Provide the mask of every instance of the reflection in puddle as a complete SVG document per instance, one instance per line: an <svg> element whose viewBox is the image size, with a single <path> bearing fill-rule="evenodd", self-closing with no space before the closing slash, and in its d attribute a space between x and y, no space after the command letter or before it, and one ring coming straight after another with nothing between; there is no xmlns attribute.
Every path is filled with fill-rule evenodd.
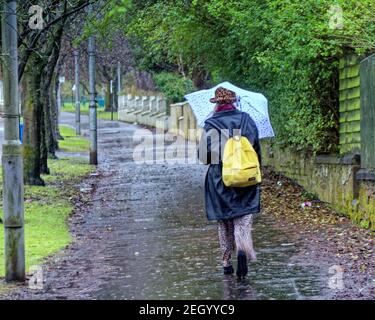
<svg viewBox="0 0 375 320"><path fill-rule="evenodd" d="M256 293L254 289L251 285L249 279L243 279L239 280L234 276L230 276L226 277L223 277L223 300L256 300Z"/></svg>

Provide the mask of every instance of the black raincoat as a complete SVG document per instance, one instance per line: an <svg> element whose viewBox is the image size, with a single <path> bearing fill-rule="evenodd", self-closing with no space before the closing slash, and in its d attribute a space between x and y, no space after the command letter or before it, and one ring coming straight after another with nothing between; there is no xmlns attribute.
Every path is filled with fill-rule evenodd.
<svg viewBox="0 0 375 320"><path fill-rule="evenodd" d="M227 139L232 136L234 129L241 129L241 135L247 137L257 154L261 163L261 151L257 128L254 122L248 114L235 109L231 110L216 112L210 118L206 120L198 151L200 161L205 164L209 164L205 182L205 197L206 213L208 220L224 220L260 212L260 185L238 188L226 187L222 180L222 167L221 156ZM219 135L219 129L228 129L223 133Z"/></svg>

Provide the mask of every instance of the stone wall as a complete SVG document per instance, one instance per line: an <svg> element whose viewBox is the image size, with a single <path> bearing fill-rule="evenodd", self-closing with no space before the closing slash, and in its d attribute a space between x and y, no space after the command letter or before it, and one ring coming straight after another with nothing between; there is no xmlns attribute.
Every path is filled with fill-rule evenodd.
<svg viewBox="0 0 375 320"><path fill-rule="evenodd" d="M357 174L360 169L360 156L357 154L347 154L343 156L334 155L314 156L310 154L300 153L285 149L282 150L272 145L266 141L262 141L263 164L270 167L275 171L279 172L295 181L302 186L309 192L316 195L320 200L330 203L335 210L348 216L354 221L363 227L375 229L375 182L368 180L358 179Z"/></svg>
<svg viewBox="0 0 375 320"><path fill-rule="evenodd" d="M125 122L134 123L163 129L168 130L169 118L167 114L167 104L164 98L159 96L137 96L128 95L124 96L119 96L118 101L118 119Z"/></svg>
<svg viewBox="0 0 375 320"><path fill-rule="evenodd" d="M374 178L371 180L359 180L359 185L358 200L355 200L355 205L357 208L351 212L351 217L356 221L360 221L360 224L364 227L368 227L375 231L375 187Z"/></svg>
<svg viewBox="0 0 375 320"><path fill-rule="evenodd" d="M169 131L172 133L181 135L187 139L192 141L196 141L200 138L202 131L202 127L201 129L197 123L196 118L189 104L185 102L177 103L170 106Z"/></svg>

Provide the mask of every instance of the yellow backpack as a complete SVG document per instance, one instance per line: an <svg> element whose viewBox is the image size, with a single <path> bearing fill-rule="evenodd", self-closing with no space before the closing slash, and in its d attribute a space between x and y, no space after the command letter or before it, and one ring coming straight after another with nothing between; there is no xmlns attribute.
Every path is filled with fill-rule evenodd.
<svg viewBox="0 0 375 320"><path fill-rule="evenodd" d="M234 136L229 138L225 145L222 160L222 178L225 186L230 187L246 187L255 185L261 183L261 175L259 159L257 154L249 140L245 136L237 135L233 132ZM241 120L240 129L242 129L243 119L243 114Z"/></svg>
<svg viewBox="0 0 375 320"><path fill-rule="evenodd" d="M246 187L255 185L261 183L261 174L258 156L250 142L246 137L237 135L229 138L225 145L222 162L222 178L225 186L230 187Z"/></svg>

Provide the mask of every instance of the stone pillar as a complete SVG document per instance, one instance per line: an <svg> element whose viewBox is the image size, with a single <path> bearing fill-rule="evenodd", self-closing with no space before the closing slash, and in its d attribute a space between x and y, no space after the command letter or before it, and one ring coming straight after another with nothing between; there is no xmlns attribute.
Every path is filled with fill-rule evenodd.
<svg viewBox="0 0 375 320"><path fill-rule="evenodd" d="M125 100L126 96L118 96L118 120L120 121L124 121L125 106Z"/></svg>
<svg viewBox="0 0 375 320"><path fill-rule="evenodd" d="M150 105L149 98L148 96L143 96L142 99L142 110L144 111L148 111L150 109Z"/></svg>
<svg viewBox="0 0 375 320"><path fill-rule="evenodd" d="M126 105L125 103L126 107L124 108L128 109L132 109L133 107L132 102L133 104L133 96L130 94L129 93L126 97L125 101Z"/></svg>
<svg viewBox="0 0 375 320"><path fill-rule="evenodd" d="M166 100L163 98L159 97L158 102L158 112L164 115L166 115L167 108L166 104Z"/></svg>
<svg viewBox="0 0 375 320"><path fill-rule="evenodd" d="M150 99L150 106L152 113L156 113L157 111L157 103L156 98L155 96L151 96Z"/></svg>
<svg viewBox="0 0 375 320"><path fill-rule="evenodd" d="M137 105L136 106L137 102L136 99L138 98L134 96L130 96L129 105L130 107L127 113L126 120L126 121L132 123L136 121L134 113L136 111Z"/></svg>
<svg viewBox="0 0 375 320"><path fill-rule="evenodd" d="M146 121L144 112L145 112L148 106L147 101L148 101L148 97L146 96L142 96L140 99L140 109L138 106L136 113L135 111L136 117L136 121L137 123L146 125L147 124Z"/></svg>
<svg viewBox="0 0 375 320"><path fill-rule="evenodd" d="M182 115L182 107L183 103L175 103L177 104L173 104L170 106L171 114L169 118L169 131L174 134L179 134L180 124L180 118Z"/></svg>
<svg viewBox="0 0 375 320"><path fill-rule="evenodd" d="M125 109L127 106L127 97L126 95L124 96L119 96L119 110L120 108Z"/></svg>
<svg viewBox="0 0 375 320"><path fill-rule="evenodd" d="M159 113L160 111L159 106L160 98L161 100L160 96L156 96L156 112Z"/></svg>
<svg viewBox="0 0 375 320"><path fill-rule="evenodd" d="M135 96L135 106L134 106L136 110L137 110L141 109L142 105L140 104L142 104L141 97L137 96Z"/></svg>

